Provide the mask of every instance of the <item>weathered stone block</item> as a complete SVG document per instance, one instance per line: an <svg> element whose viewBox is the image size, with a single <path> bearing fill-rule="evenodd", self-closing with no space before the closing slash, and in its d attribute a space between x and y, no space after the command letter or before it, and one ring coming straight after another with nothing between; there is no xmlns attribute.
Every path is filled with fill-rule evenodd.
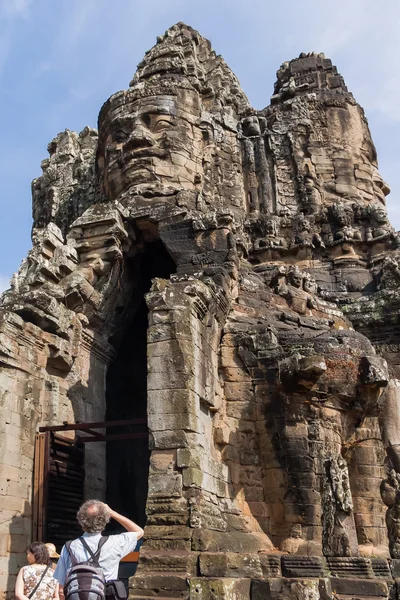
<svg viewBox="0 0 400 600"><path fill-rule="evenodd" d="M300 579L294 580L278 578L273 578L266 580L252 580L251 591L251 600L302 600L305 598L312 598L316 600L331 600L332 593L328 579Z"/></svg>
<svg viewBox="0 0 400 600"><path fill-rule="evenodd" d="M226 532L208 531L205 529L198 529L193 532L192 545L193 549L202 552L229 552L256 553L263 550L267 551L272 549L272 544L265 535L258 533L248 533L235 531L231 532Z"/></svg>
<svg viewBox="0 0 400 600"><path fill-rule="evenodd" d="M290 556L282 556L281 563L282 561L282 576L287 577L306 578L315 577L317 578L327 576L328 572L327 565L322 557L315 557L288 555Z"/></svg>
<svg viewBox="0 0 400 600"><path fill-rule="evenodd" d="M164 571L185 573L193 575L197 575L197 568L198 554L191 552L187 552L183 551L174 553L170 551L168 552L160 552L143 549L140 553L140 564L139 569L141 575L145 572L160 572Z"/></svg>
<svg viewBox="0 0 400 600"><path fill-rule="evenodd" d="M264 578L269 577L277 577L281 575L281 557L278 555L262 553L259 553L259 558L263 576Z"/></svg>
<svg viewBox="0 0 400 600"><path fill-rule="evenodd" d="M181 468L184 467L193 467L199 469L201 468L202 458L202 452L197 449L187 448L189 449L178 449L177 454L177 466Z"/></svg>
<svg viewBox="0 0 400 600"><path fill-rule="evenodd" d="M201 600L225 600L250 600L250 579L209 578L202 577L204 578L190 578L190 600L200 599Z"/></svg>
<svg viewBox="0 0 400 600"><path fill-rule="evenodd" d="M204 474L199 468L190 467L183 469L183 485L186 487L196 487L201 488L202 486L203 478Z"/></svg>
<svg viewBox="0 0 400 600"><path fill-rule="evenodd" d="M234 401L248 402L254 399L254 393L252 387L246 383L232 382L226 381L224 388L225 396L227 400Z"/></svg>
<svg viewBox="0 0 400 600"><path fill-rule="evenodd" d="M189 444L187 436L187 432L180 430L174 430L170 431L166 430L162 430L158 431L153 431L150 441L149 440L150 447L158 449L169 449L180 448L189 446Z"/></svg>
<svg viewBox="0 0 400 600"><path fill-rule="evenodd" d="M148 402L148 410L149 414L157 414L161 413L170 414L189 412L196 414L198 412L199 400L195 393L187 389L164 390L155 391L149 390L147 394Z"/></svg>
<svg viewBox="0 0 400 600"><path fill-rule="evenodd" d="M282 598L282 594L283 582L281 578L273 579L275 578L271 578L267 580L252 580L251 585L251 600L277 600Z"/></svg>
<svg viewBox="0 0 400 600"><path fill-rule="evenodd" d="M146 526L146 538L151 539L163 539L167 540L174 539L180 539L187 540L191 539L193 533L193 529L183 526L176 525L170 526L166 526L159 525L155 526Z"/></svg>
<svg viewBox="0 0 400 600"><path fill-rule="evenodd" d="M155 432L169 430L183 430L192 431L198 433L203 433L204 427L197 415L194 412L184 411L183 412L172 414L165 414L161 413L155 414L153 413L148 415L148 422L150 430Z"/></svg>
<svg viewBox="0 0 400 600"><path fill-rule="evenodd" d="M388 598L388 586L385 581L354 579L350 579L332 578L331 580L332 592L338 594L350 596L365 597L373 596L374 597L381 597Z"/></svg>
<svg viewBox="0 0 400 600"><path fill-rule="evenodd" d="M130 597L137 597L137 595L148 590L159 590L156 596L163 597L167 597L174 593L178 592L178 598L180 592L184 592L188 590L188 584L186 576L182 574L165 575L167 574L152 575L148 574L144 575L138 575L130 579L129 582ZM180 595L180 597L184 597L184 595ZM143 595L148 595L144 593Z"/></svg>
<svg viewBox="0 0 400 600"><path fill-rule="evenodd" d="M148 380L148 390L184 389L193 384L193 375L182 371L175 371L169 368L169 372L160 371L156 371L149 373Z"/></svg>
<svg viewBox="0 0 400 600"><path fill-rule="evenodd" d="M155 449L151 454L150 463L151 470L153 473L167 471L175 468L176 461L176 450L155 451Z"/></svg>
<svg viewBox="0 0 400 600"><path fill-rule="evenodd" d="M253 578L262 577L262 571L258 554L221 553L200 553L200 574L206 577L251 577Z"/></svg>
<svg viewBox="0 0 400 600"><path fill-rule="evenodd" d="M178 497L182 495L182 475L178 473L172 472L170 473L166 473L149 476L149 484L148 493L150 497L157 497L174 496Z"/></svg>

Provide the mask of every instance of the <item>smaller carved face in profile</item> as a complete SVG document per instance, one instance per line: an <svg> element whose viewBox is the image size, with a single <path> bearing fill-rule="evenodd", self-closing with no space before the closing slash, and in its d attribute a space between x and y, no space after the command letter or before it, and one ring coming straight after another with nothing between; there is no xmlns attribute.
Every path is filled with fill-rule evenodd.
<svg viewBox="0 0 400 600"><path fill-rule="evenodd" d="M388 185L382 178L377 168L373 173L372 178L373 182L373 186L375 195L380 202L385 203L385 197L390 193L390 189Z"/></svg>

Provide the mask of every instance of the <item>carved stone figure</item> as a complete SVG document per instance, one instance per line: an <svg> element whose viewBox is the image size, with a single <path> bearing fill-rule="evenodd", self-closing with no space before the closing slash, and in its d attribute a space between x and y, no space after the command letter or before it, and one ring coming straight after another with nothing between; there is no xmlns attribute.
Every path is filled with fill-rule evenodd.
<svg viewBox="0 0 400 600"><path fill-rule="evenodd" d="M324 248L325 246L319 233L313 227L311 217L307 218L304 214L300 213L293 220L294 239L291 247L301 246L299 247L317 247Z"/></svg>
<svg viewBox="0 0 400 600"><path fill-rule="evenodd" d="M304 187L306 199L306 204L305 209L308 214L318 214L323 204L322 197L319 187L315 179L308 172L304 177Z"/></svg>
<svg viewBox="0 0 400 600"><path fill-rule="evenodd" d="M107 427L108 444L87 444L85 454L85 495L102 498L146 527L137 576L130 581L130 598L231 599L356 597L394 598L395 583L387 561L399 557L400 400L399 295L398 240L389 223L384 204L388 188L379 175L376 154L364 114L330 60L322 54L304 54L280 66L270 106L259 112L251 107L234 74L200 34L181 22L162 35L140 64L128 90L116 93L101 107L98 133L87 127L79 134L65 130L50 143L42 174L32 185L34 222L31 250L0 301L0 472L2 476L0 557L11 567L0 579L11 586L31 534L32 472L39 463L34 441L39 427L108 421L122 423L118 443L112 426ZM64 476L59 487L72 499L71 478L55 467L47 477ZM52 534L61 536L51 505L43 520L53 524ZM137 420L147 422L148 436L135 434Z"/></svg>
<svg viewBox="0 0 400 600"><path fill-rule="evenodd" d="M276 282L276 292L281 296L287 298L289 304L294 311L300 314L307 314L307 308L315 308L316 304L314 295L307 292L303 286L305 281L307 281L307 287L313 289L314 287L310 276L301 272L297 267L286 269L281 267L275 276Z"/></svg>
<svg viewBox="0 0 400 600"><path fill-rule="evenodd" d="M341 202L339 202L331 206L331 213L335 228L334 239L335 241L346 242L360 241L362 239L360 231L352 226L353 208Z"/></svg>
<svg viewBox="0 0 400 600"><path fill-rule="evenodd" d="M367 241L376 240L384 238L390 234L394 230L390 225L385 207L381 204L375 204L377 203L369 205L368 210L370 216L375 226L372 230L370 227L367 231Z"/></svg>

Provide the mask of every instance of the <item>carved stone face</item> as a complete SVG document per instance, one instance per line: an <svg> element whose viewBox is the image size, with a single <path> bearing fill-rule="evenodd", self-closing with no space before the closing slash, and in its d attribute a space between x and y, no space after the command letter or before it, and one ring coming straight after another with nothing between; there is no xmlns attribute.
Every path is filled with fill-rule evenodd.
<svg viewBox="0 0 400 600"><path fill-rule="evenodd" d="M305 291L312 294L316 294L317 292L317 286L316 282L314 278L310 276L304 278L304 281L303 286Z"/></svg>
<svg viewBox="0 0 400 600"><path fill-rule="evenodd" d="M371 215L372 215L376 222L380 224L384 224L388 223L388 218L386 210L382 205L378 204L373 204L370 208Z"/></svg>
<svg viewBox="0 0 400 600"><path fill-rule="evenodd" d="M294 270L290 271L289 273L288 280L289 282L293 287L300 288L302 287L302 283L303 279L301 272L294 269Z"/></svg>
<svg viewBox="0 0 400 600"><path fill-rule="evenodd" d="M101 112L99 120L99 139L98 168L104 191L110 200L120 198L122 194L147 198L162 197L174 204L177 192L185 192L185 201L193 209L201 192L202 202L216 207L230 207L234 210L243 211L244 197L240 147L238 139L236 115L231 115L227 123L222 122L209 111L205 100L197 91L179 87L174 94L157 94L149 85L148 96L138 97L138 89L121 92L112 97Z"/></svg>
<svg viewBox="0 0 400 600"><path fill-rule="evenodd" d="M126 94L124 103L118 102L118 94L115 100L111 99L111 105L107 121L104 148L104 157L100 155L99 164L104 170L104 187L112 199L132 188L139 194L150 192L163 194L179 189L194 189L197 181L202 172L201 147L203 138L200 123L199 97L196 93L185 90L176 95L150 96L129 101L129 90Z"/></svg>
<svg viewBox="0 0 400 600"><path fill-rule="evenodd" d="M342 204L338 203L334 205L333 205L331 211L332 209L332 214L333 218L337 225L341 227L343 227L350 224L350 220L348 212Z"/></svg>

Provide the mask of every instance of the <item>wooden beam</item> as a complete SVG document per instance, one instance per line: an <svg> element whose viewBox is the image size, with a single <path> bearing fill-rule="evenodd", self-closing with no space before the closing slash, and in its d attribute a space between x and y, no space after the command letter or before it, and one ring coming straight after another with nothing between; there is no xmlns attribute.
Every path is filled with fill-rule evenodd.
<svg viewBox="0 0 400 600"><path fill-rule="evenodd" d="M33 529L33 533L36 540L41 541L45 541L47 530L47 500L48 480L50 469L50 434L47 432L36 434L35 452L34 461L34 491Z"/></svg>
<svg viewBox="0 0 400 600"><path fill-rule="evenodd" d="M40 438L44 435L36 432L35 440L34 463L33 493L33 527L32 536L34 540L38 540L38 530L39 508L40 504L39 497L39 481L40 459L40 445L41 443Z"/></svg>
<svg viewBox="0 0 400 600"><path fill-rule="evenodd" d="M39 432L47 432L45 431L53 432L74 430L87 431L91 429L107 428L112 427L120 427L134 425L147 425L147 419L143 418L139 419L130 419L114 421L93 422L89 423L79 423L65 424L57 426L47 426L39 428Z"/></svg>
<svg viewBox="0 0 400 600"><path fill-rule="evenodd" d="M96 438L100 439L99 440L104 437L103 434L99 433L100 432L95 431L92 429L88 429L84 431L87 433L88 433Z"/></svg>
<svg viewBox="0 0 400 600"><path fill-rule="evenodd" d="M45 542L47 538L48 520L48 491L50 468L50 452L51 436L50 432L45 432L44 449L44 469L43 492L43 530L42 537L41 541Z"/></svg>

